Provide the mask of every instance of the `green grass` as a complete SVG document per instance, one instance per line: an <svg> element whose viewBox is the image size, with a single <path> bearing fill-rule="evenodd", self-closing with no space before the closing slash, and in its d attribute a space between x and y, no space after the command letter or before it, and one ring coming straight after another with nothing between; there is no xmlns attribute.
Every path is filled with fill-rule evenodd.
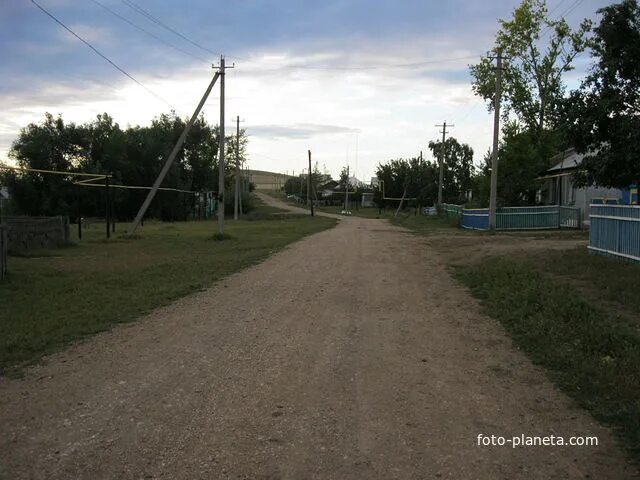
<svg viewBox="0 0 640 480"><path fill-rule="evenodd" d="M33 362L46 354L60 350L73 341L110 328L114 324L131 321L155 308L201 289L230 274L260 261L293 241L335 225L335 220L327 218L273 214L274 209L260 206L256 212L239 222L227 221L223 241L214 241L216 221L177 223L147 223L133 239L118 233L111 241L104 240L104 225L95 225L84 233L83 240L75 246L61 249L31 252L22 256L9 258L9 276L0 286L0 374L20 372L20 366Z"/></svg>
<svg viewBox="0 0 640 480"><path fill-rule="evenodd" d="M436 216L413 215L413 213L399 213L398 217L390 216L390 220L393 224L407 228L421 235L427 235L440 234L444 233L465 235L470 233L464 230L458 229L456 221L442 217Z"/></svg>
<svg viewBox="0 0 640 480"><path fill-rule="evenodd" d="M622 289L617 301L625 303L634 288L637 293L640 266L626 265L615 262L605 265L601 263L604 259L573 252L569 255L551 255L540 268L533 260L520 257L492 257L483 259L480 263L456 268L455 274L481 302L486 312L498 320L511 335L517 345L536 363L546 368L551 379L561 388L598 419L613 427L622 439L636 461L640 461L640 323L618 315L614 311L600 307L570 282L562 281L555 273L573 275L596 282L600 272L636 280L627 287L622 280L614 280L610 285ZM624 308L634 308L634 300Z"/></svg>
<svg viewBox="0 0 640 480"><path fill-rule="evenodd" d="M538 258L539 266L546 273L556 276L573 284L585 295L595 300L607 301L619 306L621 310L633 314L640 323L640 265L625 262L609 257L589 254L586 248L581 247L569 250L551 251Z"/></svg>

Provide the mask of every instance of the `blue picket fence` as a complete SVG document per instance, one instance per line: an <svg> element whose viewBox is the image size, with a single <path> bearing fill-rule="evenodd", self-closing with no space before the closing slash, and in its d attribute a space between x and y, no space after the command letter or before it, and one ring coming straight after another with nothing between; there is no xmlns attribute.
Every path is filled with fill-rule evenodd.
<svg viewBox="0 0 640 480"><path fill-rule="evenodd" d="M496 230L528 230L570 228L580 228L582 223L581 212L579 208L556 206L512 207L501 207L496 210ZM478 230L489 230L489 209L483 208L481 209L462 209L461 227L469 229Z"/></svg>
<svg viewBox="0 0 640 480"><path fill-rule="evenodd" d="M640 206L591 204L590 225L589 251L593 253L610 255L633 261L640 262Z"/></svg>

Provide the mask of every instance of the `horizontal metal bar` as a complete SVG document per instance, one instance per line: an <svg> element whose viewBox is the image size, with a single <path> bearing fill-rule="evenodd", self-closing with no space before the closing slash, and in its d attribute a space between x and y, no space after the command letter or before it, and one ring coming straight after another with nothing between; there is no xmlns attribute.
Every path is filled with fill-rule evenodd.
<svg viewBox="0 0 640 480"><path fill-rule="evenodd" d="M120 185L109 185L109 188L133 189L138 190L149 190L153 187L138 186ZM157 190L166 191L171 191L181 193L185 193L196 194L200 192L177 189L166 187L161 187ZM92 187L105 188L105 185L94 184L88 183L82 183L76 182L73 184L81 186Z"/></svg>
<svg viewBox="0 0 640 480"><path fill-rule="evenodd" d="M598 218L615 220L626 221L631 221L640 222L640 218L630 217L609 216L598 214L592 214L591 213L590 218Z"/></svg>
<svg viewBox="0 0 640 480"><path fill-rule="evenodd" d="M640 209L640 205L628 205L608 204L590 204L591 207L597 207L618 208L631 208Z"/></svg>
<svg viewBox="0 0 640 480"><path fill-rule="evenodd" d="M588 246L588 249L613 255L631 259L636 261L640 261L640 257L638 257L631 255L621 253L609 250L591 246Z"/></svg>
<svg viewBox="0 0 640 480"><path fill-rule="evenodd" d="M525 208L529 209L540 208L556 208L561 207L558 205L546 205L542 206L530 206L510 207L500 207L500 209L520 209ZM565 208L574 208L572 207L562 207Z"/></svg>
<svg viewBox="0 0 640 480"><path fill-rule="evenodd" d="M496 215L501 216L526 215L558 215L558 211L552 211L550 212L523 212L503 213L497 212Z"/></svg>
<svg viewBox="0 0 640 480"><path fill-rule="evenodd" d="M31 168L15 167L4 165L0 165L0 169L5 169L23 172L47 173L52 174L70 176L77 176L100 177L107 177L111 178L111 174L96 174L77 172L67 172L50 170L36 169Z"/></svg>

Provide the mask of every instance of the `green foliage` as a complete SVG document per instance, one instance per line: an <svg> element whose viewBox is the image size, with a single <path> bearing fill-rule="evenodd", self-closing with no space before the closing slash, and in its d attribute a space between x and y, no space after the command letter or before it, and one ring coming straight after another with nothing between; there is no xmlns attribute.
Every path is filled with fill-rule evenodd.
<svg viewBox="0 0 640 480"><path fill-rule="evenodd" d="M495 93L495 70L491 59L501 50L504 57L502 81L502 112L506 120L511 112L527 129L540 135L545 127L554 128L560 123L559 107L564 91L562 75L573 69L572 64L575 57L587 47L588 41L586 35L590 28L590 22L585 20L577 30L571 31L565 19L553 20L549 17L545 0L522 0L519 6L514 10L512 20L500 20L501 27L496 36L496 43L489 56L482 57L479 63L470 67L473 89L476 94L486 100L491 112Z"/></svg>
<svg viewBox="0 0 640 480"><path fill-rule="evenodd" d="M466 202L468 192L472 189L474 172L473 157L474 153L472 148L466 144L460 144L453 136L445 140L444 149L443 188L443 201L446 203L462 204ZM434 157L438 159L443 155L443 143L430 141L429 145Z"/></svg>
<svg viewBox="0 0 640 480"><path fill-rule="evenodd" d="M439 172L437 161L421 160L417 157L409 159L399 159L379 164L376 171L377 177L384 184L385 196L392 198L401 198L406 191L406 198L417 198L417 205L426 206L437 204ZM443 174L443 201L449 203L465 202L467 193L472 188L474 171L473 162L473 150L466 144L460 144L455 138L451 137L445 141L446 156ZM386 203L397 204L397 201L383 201L382 192L380 188L374 192L374 202L381 207ZM440 155L442 150L442 142L432 142L428 145L437 159Z"/></svg>
<svg viewBox="0 0 640 480"><path fill-rule="evenodd" d="M148 127L133 126L124 130L107 114L98 115L94 121L81 125L64 122L61 116L55 118L47 112L42 123L29 125L21 130L20 136L13 144L9 155L21 167L61 171L113 174L112 184L122 184L136 186L149 186L153 184L161 168L185 126L185 120L164 114L156 117ZM0 180L9 186L17 212L30 215L76 215L78 200L82 216L103 217L106 209L103 189L74 186L72 177L27 173L3 172ZM217 191L218 166L217 162L219 129L209 125L201 115L195 122L161 186L194 191ZM173 192L159 192L149 210L148 216L165 220L184 220L193 209L193 197L188 194ZM115 214L121 220L133 218L148 191L114 189L113 196ZM225 168L225 184L229 189L232 185L237 141L234 137L227 139L228 150ZM246 145L246 137L241 130L240 146L241 162Z"/></svg>
<svg viewBox="0 0 640 480"><path fill-rule="evenodd" d="M487 313L499 320L515 341L535 362L547 368L551 377L557 384L597 418L616 427L636 457L640 455L640 347L640 331L637 323L629 323L587 303L576 289L536 270L535 263L505 258L486 258L478 264L459 268L456 274L482 302Z"/></svg>
<svg viewBox="0 0 640 480"><path fill-rule="evenodd" d="M498 155L498 206L534 205L536 201L536 193L540 185L535 180L549 168L550 158L559 150L563 149L566 143L562 130L544 130L540 137L530 130L525 130L515 122L508 122L504 127ZM487 152L484 162L479 174L474 180L474 198L478 199L480 206L484 207L488 206L491 168L491 152Z"/></svg>
<svg viewBox="0 0 640 480"><path fill-rule="evenodd" d="M562 112L563 99L565 88L562 78L565 73L572 70L575 57L586 49L589 44L588 33L592 24L587 19L575 30L571 30L564 19L551 20L544 0L522 0L510 20L501 20L494 47L488 56L482 57L479 63L470 67L473 92L485 100L491 112L494 107L496 73L492 58L501 50L505 59L503 63L501 110L504 123L502 140L499 151L498 176L498 203L509 205L534 204L537 185L535 180L549 168L549 161L552 156L570 146L566 136L566 124ZM474 190L482 206L488 205L490 162L486 159L481 175L475 181Z"/></svg>
<svg viewBox="0 0 640 480"><path fill-rule="evenodd" d="M640 140L640 9L636 0L625 0L599 10L602 19L595 31L593 46L593 56L596 62L590 74L578 90L572 92L566 103L566 115L569 122L571 140L579 153L589 153L582 163L583 173L576 179L583 185L596 184L611 187L625 188L635 182L640 182L640 161L638 155Z"/></svg>

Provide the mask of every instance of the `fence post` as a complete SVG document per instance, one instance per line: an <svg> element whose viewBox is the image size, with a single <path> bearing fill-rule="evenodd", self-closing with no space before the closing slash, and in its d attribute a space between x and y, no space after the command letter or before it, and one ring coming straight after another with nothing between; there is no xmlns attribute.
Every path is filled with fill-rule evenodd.
<svg viewBox="0 0 640 480"><path fill-rule="evenodd" d="M6 275L7 269L7 230L4 224L0 224L0 280L4 279Z"/></svg>

